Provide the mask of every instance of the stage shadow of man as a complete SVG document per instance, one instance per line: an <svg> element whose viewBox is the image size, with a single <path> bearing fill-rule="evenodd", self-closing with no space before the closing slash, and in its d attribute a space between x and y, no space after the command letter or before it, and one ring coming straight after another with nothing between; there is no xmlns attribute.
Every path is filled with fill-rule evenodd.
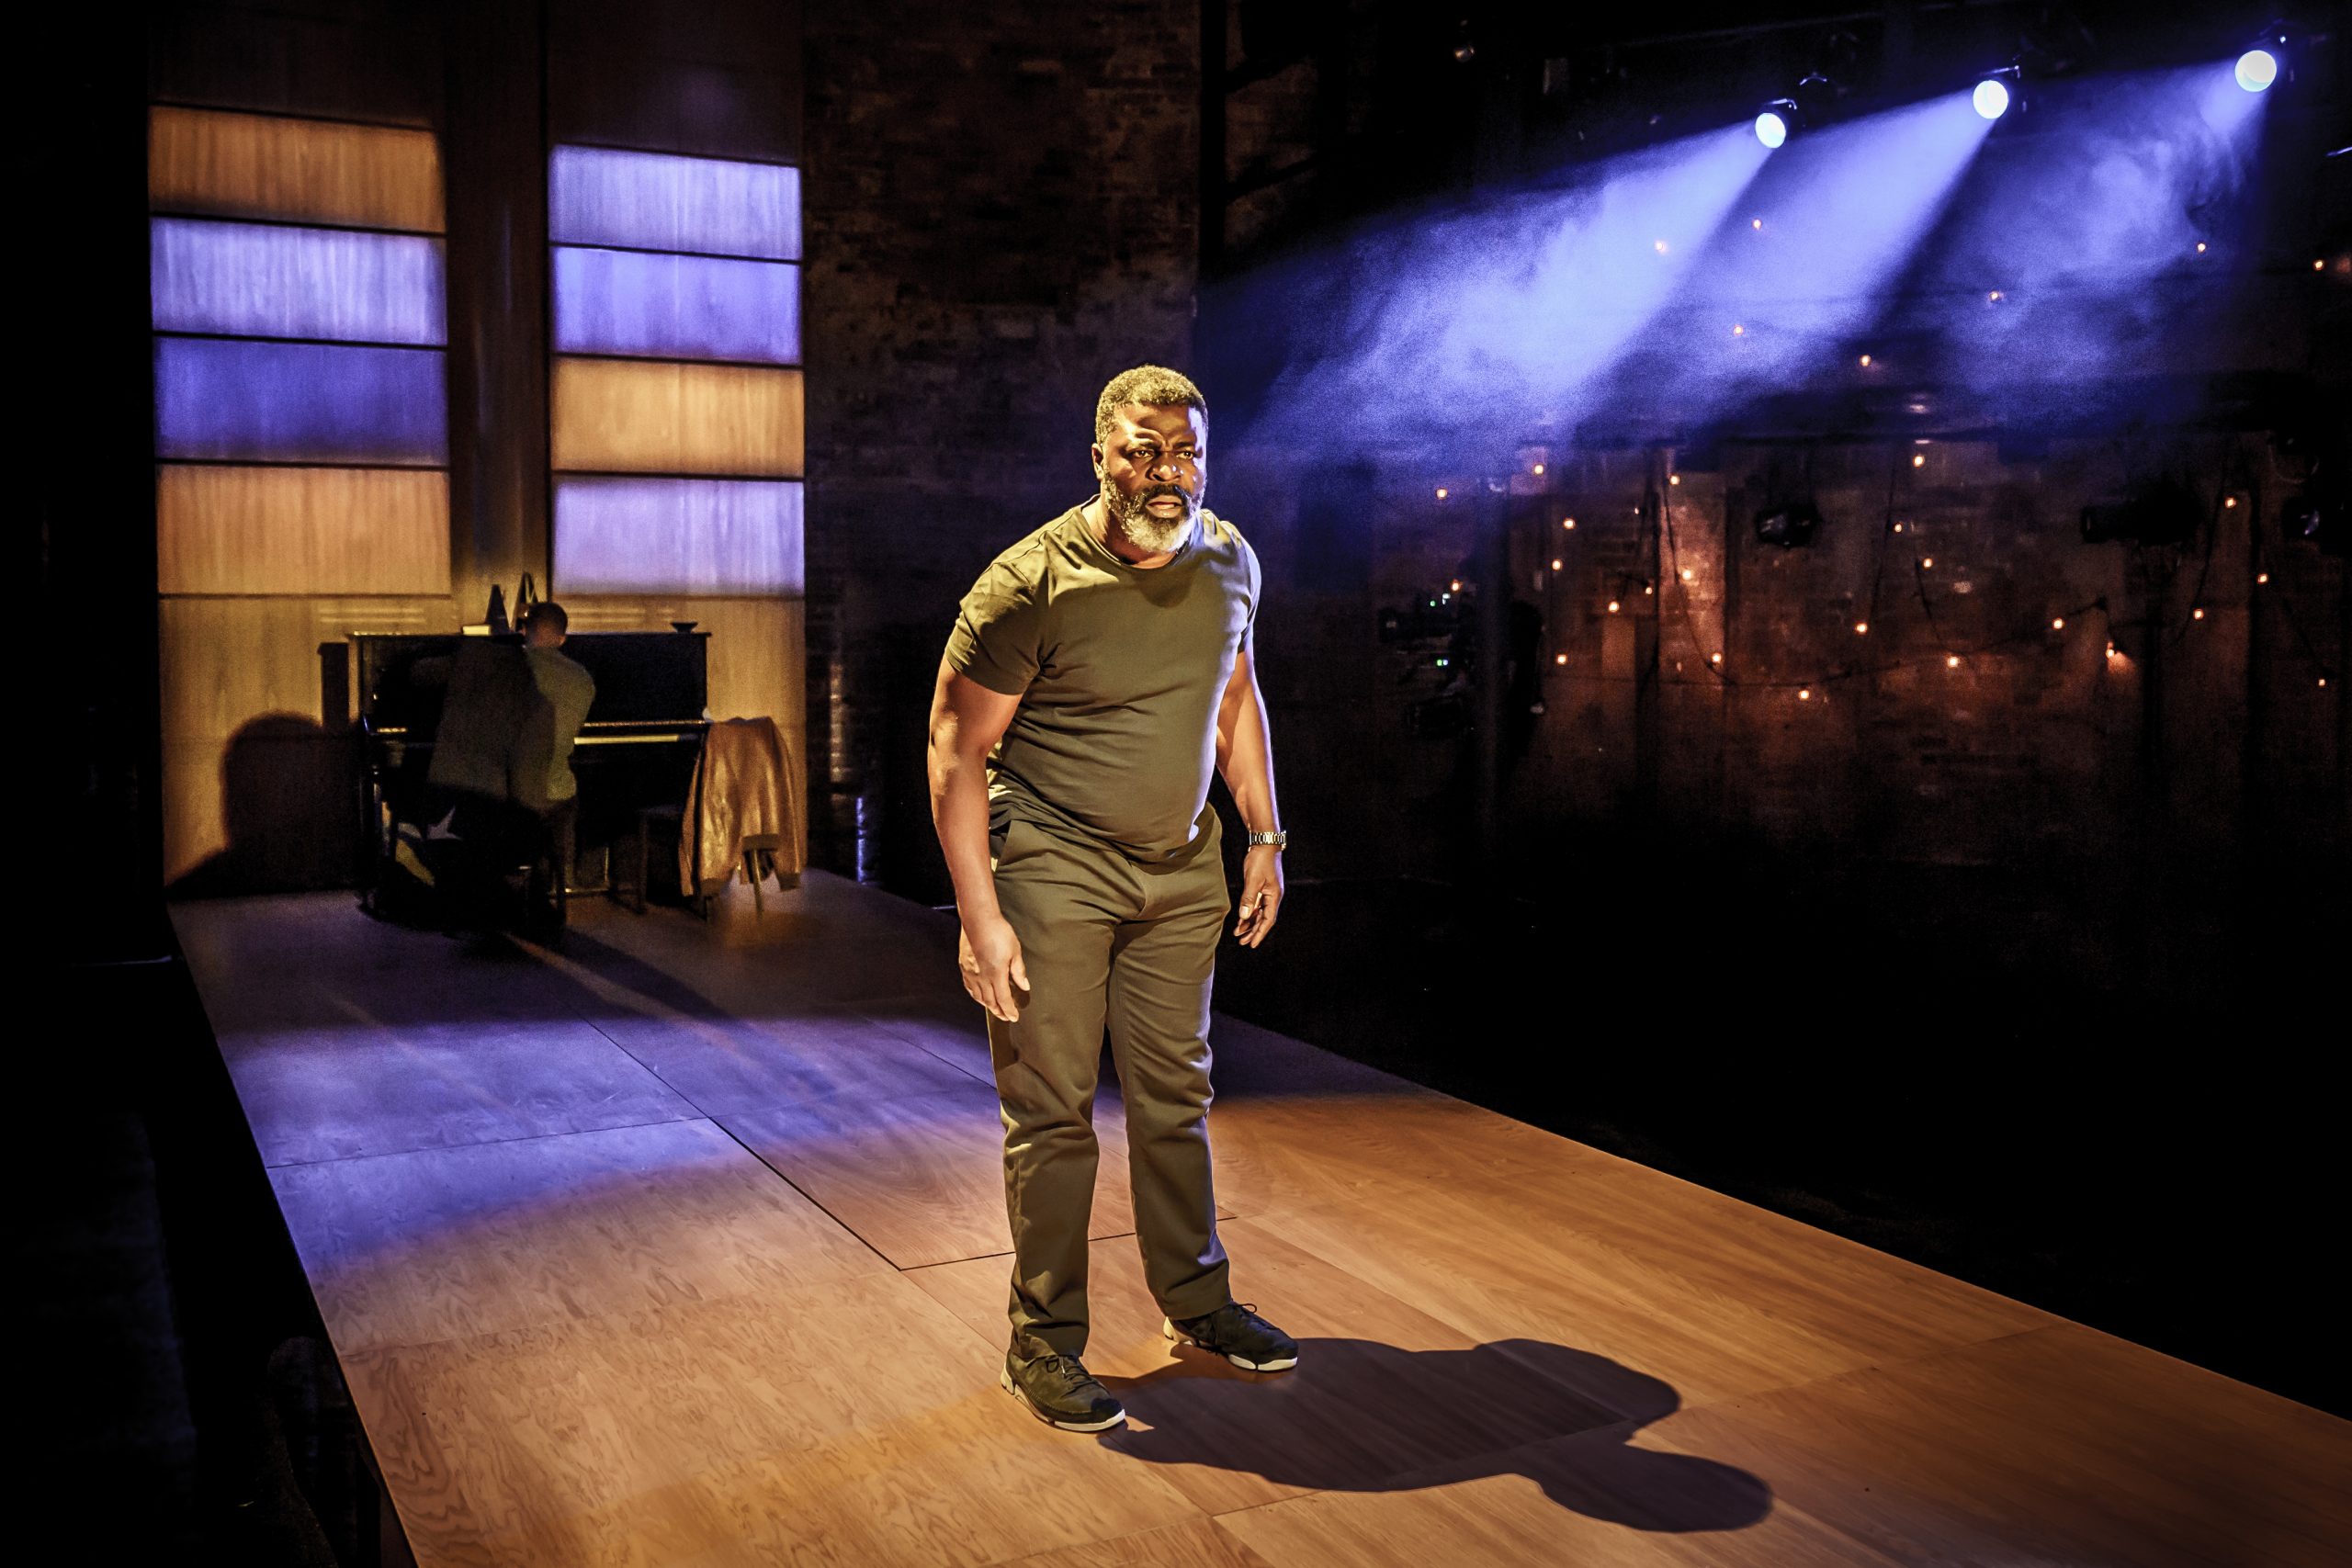
<svg viewBox="0 0 2352 1568"><path fill-rule="evenodd" d="M1461 1350L1410 1351L1369 1340L1303 1339L1299 1371L1271 1378L1247 1373L1188 1347L1167 1366L1137 1378L1103 1380L1121 1398L1135 1424L1103 1436L1102 1445L1146 1462L1244 1471L1283 1485L1343 1493L1427 1488L1510 1472L1527 1475L1557 1506L1598 1520L1656 1532L1724 1531L1753 1526L1771 1512L1770 1487L1747 1471L1707 1459L1630 1446L1635 1431L1680 1407L1673 1386L1598 1354L1531 1339L1502 1340Z"/></svg>

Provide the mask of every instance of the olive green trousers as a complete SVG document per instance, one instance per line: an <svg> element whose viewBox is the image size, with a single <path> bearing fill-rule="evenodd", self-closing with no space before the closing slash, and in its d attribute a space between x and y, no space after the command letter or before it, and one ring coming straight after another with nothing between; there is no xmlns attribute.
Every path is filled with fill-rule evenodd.
<svg viewBox="0 0 2352 1568"><path fill-rule="evenodd" d="M1216 827L1174 865L1139 865L1110 848L1081 842L1015 816L993 837L997 899L1020 941L1030 990L1018 993L1019 1021L989 1019L989 1034L1005 1133L1006 1200L1014 1251L1010 1307L1013 1346L1023 1353L1081 1354L1087 1341L1088 1235L1099 1154L1091 1116L1106 1028L1125 1106L1135 1224L1148 1283L1162 1310L1174 1318L1204 1315L1228 1300L1227 1261L1216 1235L1207 1114L1211 1099L1208 1027L1216 945L1230 906Z"/></svg>

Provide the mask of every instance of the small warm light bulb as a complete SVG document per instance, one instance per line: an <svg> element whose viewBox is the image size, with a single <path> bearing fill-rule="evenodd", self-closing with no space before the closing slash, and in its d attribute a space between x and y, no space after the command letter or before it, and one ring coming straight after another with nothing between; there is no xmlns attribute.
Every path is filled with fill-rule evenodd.
<svg viewBox="0 0 2352 1568"><path fill-rule="evenodd" d="M1905 524L1897 522L1893 525L1893 532L1899 534L1905 531Z"/></svg>
<svg viewBox="0 0 2352 1568"><path fill-rule="evenodd" d="M1718 665L1722 662L1723 657L1720 651L1711 654L1711 662Z"/></svg>
<svg viewBox="0 0 2352 1568"><path fill-rule="evenodd" d="M1763 227L1763 220L1759 218L1755 218L1751 220L1751 229L1758 231Z"/></svg>
<svg viewBox="0 0 2352 1568"><path fill-rule="evenodd" d="M1435 496L1437 500L1442 501L1447 499L1449 492L1447 488L1442 486L1436 488Z"/></svg>
<svg viewBox="0 0 2352 1568"><path fill-rule="evenodd" d="M1809 688L1801 688L1797 694L1800 700L1807 701L1811 699L1812 694Z"/></svg>
<svg viewBox="0 0 2352 1568"><path fill-rule="evenodd" d="M1669 485L1678 486L1681 483L1681 477L1678 474L1670 474L1668 479Z"/></svg>
<svg viewBox="0 0 2352 1568"><path fill-rule="evenodd" d="M2065 624L2064 617L2053 617L2051 627L2054 630L2063 630Z"/></svg>
<svg viewBox="0 0 2352 1568"><path fill-rule="evenodd" d="M1556 665L1565 665L1567 661L1567 655L1564 652L1556 653L1555 660Z"/></svg>
<svg viewBox="0 0 2352 1568"><path fill-rule="evenodd" d="M1558 558L1554 558L1550 564L1552 570L1555 572L1562 570L1563 564L1562 560Z"/></svg>
<svg viewBox="0 0 2352 1568"><path fill-rule="evenodd" d="M1461 591L1462 585L1459 580L1453 580L1449 585L1449 591L1456 592Z"/></svg>
<svg viewBox="0 0 2352 1568"><path fill-rule="evenodd" d="M1857 635L1867 635L1870 628L1867 621L1859 621L1854 624L1854 630Z"/></svg>
<svg viewBox="0 0 2352 1568"><path fill-rule="evenodd" d="M1732 334L1736 337L1744 336L1744 324L1735 323L1732 329Z"/></svg>
<svg viewBox="0 0 2352 1568"><path fill-rule="evenodd" d="M1679 575L1682 581L1686 582L1694 581L1695 577L1694 569L1681 569Z"/></svg>
<svg viewBox="0 0 2352 1568"><path fill-rule="evenodd" d="M2237 504L2237 499L2233 494L2224 497L2223 504L2226 509L2234 509Z"/></svg>
<svg viewBox="0 0 2352 1568"><path fill-rule="evenodd" d="M1866 353L1860 355L1859 362L1861 367L1870 367L1873 362L1871 355Z"/></svg>
<svg viewBox="0 0 2352 1568"><path fill-rule="evenodd" d="M2269 580L2269 574L2266 571L2261 571L2256 574L2255 581L2257 585L2267 584Z"/></svg>
<svg viewBox="0 0 2352 1568"><path fill-rule="evenodd" d="M1545 464L1538 462L1532 465L1532 471L1533 475L1542 476L1545 470Z"/></svg>
<svg viewBox="0 0 2352 1568"><path fill-rule="evenodd" d="M2205 610L2200 606L2192 609L2192 619L2202 620L2205 615Z"/></svg>
<svg viewBox="0 0 2352 1568"><path fill-rule="evenodd" d="M1573 531L1577 525L1576 519L1571 516L1564 518L1562 525L1564 530Z"/></svg>
<svg viewBox="0 0 2352 1568"><path fill-rule="evenodd" d="M1654 249L1657 254L1663 255L1668 253L1668 243L1662 238L1654 242Z"/></svg>
<svg viewBox="0 0 2352 1568"><path fill-rule="evenodd" d="M2198 242L2195 247L2196 254L2201 254L2206 253L2208 248L2207 243L2203 242Z"/></svg>
<svg viewBox="0 0 2352 1568"><path fill-rule="evenodd" d="M1960 658L1956 655L1948 655L1945 662L1948 669L1957 669L1961 662Z"/></svg>
<svg viewBox="0 0 2352 1568"><path fill-rule="evenodd" d="M1645 584L1645 596L1654 594L1654 585Z"/></svg>
<svg viewBox="0 0 2352 1568"><path fill-rule="evenodd" d="M1996 289L1988 292L1988 302L1999 302L2004 297L2003 291Z"/></svg>
<svg viewBox="0 0 2352 1568"><path fill-rule="evenodd" d="M1912 457L1912 465L1915 468L1923 468L1927 458L1924 454L1915 453Z"/></svg>
<svg viewBox="0 0 2352 1568"><path fill-rule="evenodd" d="M1608 612L1613 614L1618 613L1620 609L1620 602L1612 598L1607 604Z"/></svg>
<svg viewBox="0 0 2352 1568"><path fill-rule="evenodd" d="M2119 656L2115 644L2110 640L2106 645L2106 654L2108 658L2112 659Z"/></svg>
<svg viewBox="0 0 2352 1568"><path fill-rule="evenodd" d="M1923 570L1931 570L1935 564L1932 557L1923 558L1920 564Z"/></svg>

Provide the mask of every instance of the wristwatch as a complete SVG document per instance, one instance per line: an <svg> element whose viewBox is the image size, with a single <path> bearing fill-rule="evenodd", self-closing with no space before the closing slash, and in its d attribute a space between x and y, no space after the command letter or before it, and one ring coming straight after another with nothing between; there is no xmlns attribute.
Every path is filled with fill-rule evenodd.
<svg viewBox="0 0 2352 1568"><path fill-rule="evenodd" d="M1247 836L1248 847L1272 846L1279 850L1286 848L1287 835L1285 830L1277 829L1269 831L1250 831Z"/></svg>

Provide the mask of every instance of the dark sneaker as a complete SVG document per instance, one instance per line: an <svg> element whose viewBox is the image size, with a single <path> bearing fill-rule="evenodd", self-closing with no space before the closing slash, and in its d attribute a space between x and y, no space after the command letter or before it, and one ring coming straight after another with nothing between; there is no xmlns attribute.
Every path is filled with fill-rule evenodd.
<svg viewBox="0 0 2352 1568"><path fill-rule="evenodd" d="M1125 1414L1121 1404L1074 1357L1047 1353L1026 1359L1009 1351L1000 1380L1001 1388L1016 1396L1040 1420L1060 1429L1076 1432L1099 1432L1125 1422Z"/></svg>
<svg viewBox="0 0 2352 1568"><path fill-rule="evenodd" d="M1221 1356L1238 1367L1252 1371L1272 1372L1294 1368L1298 1359L1298 1343L1255 1314L1253 1307L1230 1301L1212 1314L1199 1318L1166 1321L1162 1332L1171 1340L1194 1345Z"/></svg>

